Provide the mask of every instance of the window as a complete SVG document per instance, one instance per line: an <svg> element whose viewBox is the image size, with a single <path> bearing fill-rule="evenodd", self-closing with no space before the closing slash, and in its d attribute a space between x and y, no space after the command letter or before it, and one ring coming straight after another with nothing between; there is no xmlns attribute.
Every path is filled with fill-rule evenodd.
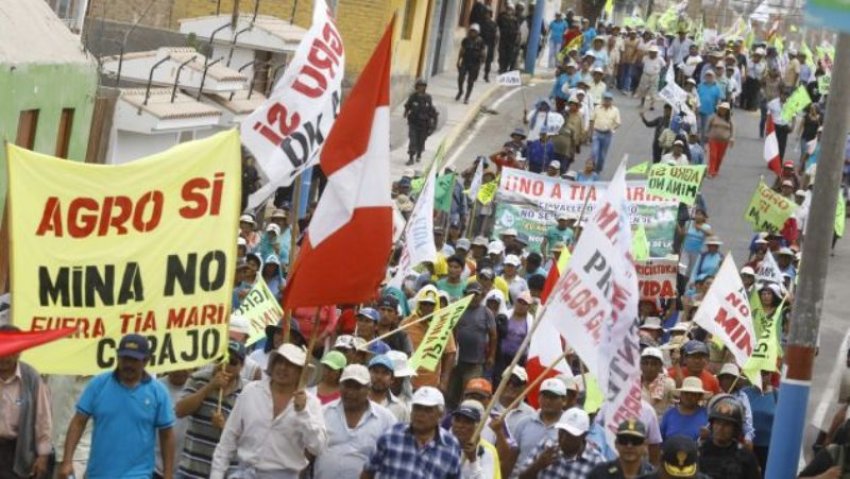
<svg viewBox="0 0 850 479"><path fill-rule="evenodd" d="M62 158L67 158L72 130L75 110L72 108L64 108L61 113L56 144L56 149L55 156Z"/></svg>
<svg viewBox="0 0 850 479"><path fill-rule="evenodd" d="M37 126L39 113L39 110L29 110L21 111L19 118L17 135L15 145L28 149L33 149Z"/></svg>
<svg viewBox="0 0 850 479"><path fill-rule="evenodd" d="M412 36L417 6L417 0L405 0L405 9L401 32L401 38L404 40L410 40Z"/></svg>
<svg viewBox="0 0 850 479"><path fill-rule="evenodd" d="M185 131L180 131L178 135L178 143L183 143L194 140L194 131L190 130L183 130Z"/></svg>

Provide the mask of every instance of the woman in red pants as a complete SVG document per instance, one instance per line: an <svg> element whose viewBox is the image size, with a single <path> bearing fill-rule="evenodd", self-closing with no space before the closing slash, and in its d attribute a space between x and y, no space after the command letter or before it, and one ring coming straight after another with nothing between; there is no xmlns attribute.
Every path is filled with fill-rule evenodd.
<svg viewBox="0 0 850 479"><path fill-rule="evenodd" d="M717 176L727 148L734 145L734 127L731 118L730 104L726 102L718 104L716 112L709 120L707 129L708 145L708 176L713 177Z"/></svg>

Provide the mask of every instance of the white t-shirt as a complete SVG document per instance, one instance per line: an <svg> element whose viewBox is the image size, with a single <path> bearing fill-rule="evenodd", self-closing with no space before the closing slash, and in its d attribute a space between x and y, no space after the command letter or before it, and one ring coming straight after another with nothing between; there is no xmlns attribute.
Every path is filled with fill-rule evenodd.
<svg viewBox="0 0 850 479"><path fill-rule="evenodd" d="M645 56L643 60L643 73L647 75L654 76L659 75L662 69L667 63L659 56L654 59L650 58L649 56Z"/></svg>

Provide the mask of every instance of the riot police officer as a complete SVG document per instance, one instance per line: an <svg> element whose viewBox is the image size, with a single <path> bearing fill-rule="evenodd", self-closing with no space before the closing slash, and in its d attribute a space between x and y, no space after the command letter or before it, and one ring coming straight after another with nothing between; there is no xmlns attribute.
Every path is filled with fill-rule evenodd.
<svg viewBox="0 0 850 479"><path fill-rule="evenodd" d="M498 30L499 62L499 74L515 69L515 63L519 41L520 25L513 6L507 5L504 11L500 13L497 19Z"/></svg>
<svg viewBox="0 0 850 479"><path fill-rule="evenodd" d="M709 419L710 437L701 443L699 451L699 470L711 477L730 479L761 479L761 474L756 457L752 452L742 446L740 441L742 434L744 412L743 405L734 396L726 394L714 396L709 404Z"/></svg>
<svg viewBox="0 0 850 479"><path fill-rule="evenodd" d="M409 129L409 142L408 151L409 159L407 163L408 167L416 162L421 161L421 157L427 137L435 130L437 121L438 114L433 104L431 95L426 93L427 85L426 80L419 78L415 84L415 90L408 98L404 106L404 116L407 120Z"/></svg>

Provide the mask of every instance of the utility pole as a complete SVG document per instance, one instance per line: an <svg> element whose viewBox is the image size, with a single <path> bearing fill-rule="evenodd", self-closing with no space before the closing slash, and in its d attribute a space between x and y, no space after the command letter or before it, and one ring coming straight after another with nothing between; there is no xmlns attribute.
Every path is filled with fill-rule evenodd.
<svg viewBox="0 0 850 479"><path fill-rule="evenodd" d="M832 85L828 98L822 141L808 222L806 227L803 254L785 358L787 372L782 380L771 438L766 477L773 479L791 479L796 477L801 449L814 360L835 220L836 205L841 181L845 147L848 131L850 104L850 90L844 82L850 81L850 55L843 54L834 59ZM850 51L850 33L840 33L835 51Z"/></svg>
<svg viewBox="0 0 850 479"><path fill-rule="evenodd" d="M531 28L527 43L525 65L525 71L533 77L535 69L535 65L539 49L541 34L541 27L545 5L545 0L536 0Z"/></svg>

